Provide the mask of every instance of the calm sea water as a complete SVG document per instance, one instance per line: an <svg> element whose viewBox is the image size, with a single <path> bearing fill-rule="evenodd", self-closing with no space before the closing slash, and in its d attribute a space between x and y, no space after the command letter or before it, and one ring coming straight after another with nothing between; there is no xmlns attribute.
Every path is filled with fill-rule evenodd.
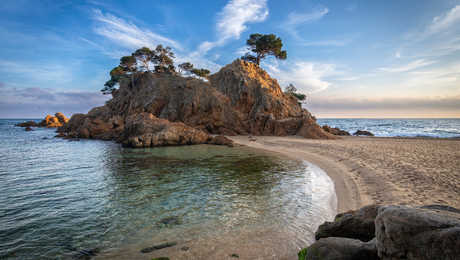
<svg viewBox="0 0 460 260"><path fill-rule="evenodd" d="M317 226L335 215L336 200L332 182L320 169L310 164L243 147L232 148L206 145L143 149L128 149L111 142L92 140L71 141L54 138L54 130L37 128L30 133L12 125L25 120L0 120L0 259L70 259L84 256L89 250L98 251L98 258L113 258L130 251L130 258L146 257L139 252L142 248L165 242L179 243L167 252L179 251L183 244L192 247L185 254L191 254L198 259L211 255L215 241L233 240L220 246L223 254L238 253L238 248L257 248L263 245L267 252L259 251L256 255L268 259L276 259L290 252L295 255L298 249L310 243ZM254 240L246 238L261 234L269 234ZM264 245L267 240L272 244Z"/></svg>
<svg viewBox="0 0 460 260"><path fill-rule="evenodd" d="M375 136L390 137L400 136L405 137L426 137L449 138L460 138L460 119L318 119L318 123L321 125L328 125L334 127L338 127L351 133L352 134L359 129L360 130L366 130L372 132Z"/></svg>

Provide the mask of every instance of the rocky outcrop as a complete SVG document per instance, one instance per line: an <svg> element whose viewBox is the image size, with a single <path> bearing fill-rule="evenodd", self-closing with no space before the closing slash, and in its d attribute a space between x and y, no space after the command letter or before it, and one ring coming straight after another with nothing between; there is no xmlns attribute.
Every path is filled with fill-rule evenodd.
<svg viewBox="0 0 460 260"><path fill-rule="evenodd" d="M448 206L432 205L416 208L404 206L374 206L363 207L359 210L337 215L336 220L332 223L325 223L318 229L316 242L309 247L299 252L299 259L380 259L386 260L409 259L459 259L460 253L460 210ZM369 225L371 220L374 225L374 238L367 242L371 229ZM356 231L352 231L352 223L356 227Z"/></svg>
<svg viewBox="0 0 460 260"><path fill-rule="evenodd" d="M372 240L375 236L375 226L374 221L376 217L378 212L379 206L375 205L370 205L355 211L351 211L339 214L338 214L333 222L326 222L319 226L315 234L315 239L318 240L321 238L332 237L338 237L353 238L361 240L366 242Z"/></svg>
<svg viewBox="0 0 460 260"><path fill-rule="evenodd" d="M29 121L17 124L14 126L25 127L39 127L56 128L61 127L69 121L69 119L63 114L59 112L55 114L55 116L48 115L39 123L34 122L36 121Z"/></svg>
<svg viewBox="0 0 460 260"><path fill-rule="evenodd" d="M326 132L316 123L316 119L307 111L300 106L293 96L284 94L276 81L255 64L237 60L209 77L209 82L190 77L181 77L176 75L153 73L136 73L130 80L121 80L119 89L113 93L113 98L107 102L105 106L95 108L86 114L74 114L70 121L58 130L69 137L115 140L129 146L140 147L163 145L176 145L202 143L211 143L228 145L232 142L221 137L210 137L214 135L299 135L309 138L336 138Z"/></svg>
<svg viewBox="0 0 460 260"><path fill-rule="evenodd" d="M362 130L358 130L352 135L357 136L374 136L374 134L368 131Z"/></svg>
<svg viewBox="0 0 460 260"><path fill-rule="evenodd" d="M325 126L322 126L322 129L327 132L334 135L343 136L349 136L352 135L348 132L344 130L340 129L336 127L336 128L331 127L327 125L323 125Z"/></svg>

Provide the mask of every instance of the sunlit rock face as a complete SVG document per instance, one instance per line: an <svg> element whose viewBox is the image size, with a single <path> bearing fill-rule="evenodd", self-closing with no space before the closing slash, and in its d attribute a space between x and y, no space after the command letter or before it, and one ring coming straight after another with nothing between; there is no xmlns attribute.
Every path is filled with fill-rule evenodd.
<svg viewBox="0 0 460 260"><path fill-rule="evenodd" d="M137 147L207 143L211 140L210 134L216 135L299 135L309 138L334 138L332 134L327 133L316 123L316 119L306 110L301 107L295 97L283 93L278 83L257 65L240 60L236 60L209 77L209 81L204 81L196 78L154 73L139 73L121 82L120 88L113 93L113 98L107 102L105 106L94 108L87 114L77 114L63 127L58 130L72 137L107 139L114 139L127 145ZM136 132L140 139L135 139L131 133L133 118L136 118Z"/></svg>

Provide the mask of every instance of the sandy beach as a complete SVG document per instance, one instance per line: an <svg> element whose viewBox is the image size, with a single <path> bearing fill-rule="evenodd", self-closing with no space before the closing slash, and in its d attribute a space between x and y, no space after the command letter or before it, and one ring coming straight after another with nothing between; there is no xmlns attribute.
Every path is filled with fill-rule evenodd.
<svg viewBox="0 0 460 260"><path fill-rule="evenodd" d="M310 161L326 171L334 182L338 199L338 211L340 212L361 207L370 204L389 204L412 205L443 204L459 208L460 204L460 139L399 138L359 137L346 137L336 140L313 140L295 136L283 137L256 136L256 141L250 141L247 136L235 136L230 139L239 144L281 153L299 159Z"/></svg>

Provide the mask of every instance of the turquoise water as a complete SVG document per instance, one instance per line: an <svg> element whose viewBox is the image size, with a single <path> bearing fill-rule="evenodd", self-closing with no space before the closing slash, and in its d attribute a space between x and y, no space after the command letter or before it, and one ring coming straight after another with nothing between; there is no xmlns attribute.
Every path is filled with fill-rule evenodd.
<svg viewBox="0 0 460 260"><path fill-rule="evenodd" d="M318 119L318 124L323 125L328 125L334 127L338 127L351 133L352 134L358 130L366 130L372 132L374 135L384 137L394 137L398 136L405 137L422 137L445 138L460 138L460 119Z"/></svg>
<svg viewBox="0 0 460 260"><path fill-rule="evenodd" d="M54 138L55 132L51 129L37 129L29 133L13 125L18 120L0 120L0 258L15 259L82 259L91 250L100 258L116 258L129 251L129 258L151 257L139 252L142 248L165 242L176 242L178 246L165 250L170 255L188 253L191 259L211 259L209 255L228 254L242 247L240 255L251 255L251 251L242 248L256 248L266 242L267 246L279 245L279 249L256 253L271 260L293 253L312 241L313 233L319 223L331 218L335 212L335 196L330 179L319 169L307 163L244 147L232 148L206 145L142 149L128 149L112 142L92 140L71 141ZM218 250L212 247L215 243L230 245L229 238L233 239L228 253L224 245ZM261 243L246 238L266 235ZM191 249L185 253L179 249L185 244Z"/></svg>

